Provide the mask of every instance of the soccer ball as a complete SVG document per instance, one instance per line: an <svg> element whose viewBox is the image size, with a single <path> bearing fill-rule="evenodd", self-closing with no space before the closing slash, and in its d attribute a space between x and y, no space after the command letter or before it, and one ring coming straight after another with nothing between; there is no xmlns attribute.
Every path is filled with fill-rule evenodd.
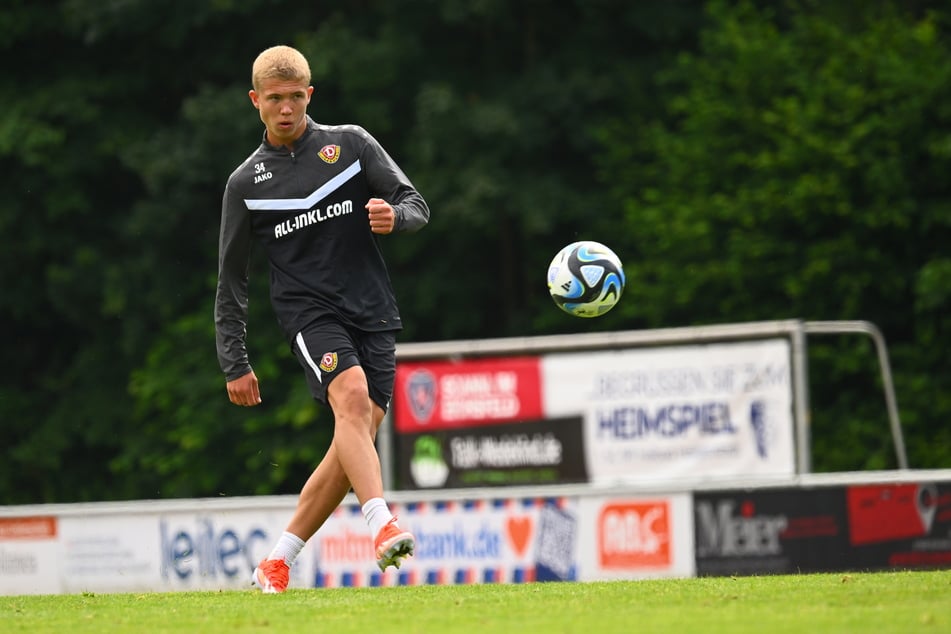
<svg viewBox="0 0 951 634"><path fill-rule="evenodd" d="M550 264L547 277L549 292L556 305L566 312L574 316L588 318L600 316L612 309L618 301L625 284L625 276L621 261L613 251L601 243L590 241L579 241L568 245L559 251Z"/></svg>

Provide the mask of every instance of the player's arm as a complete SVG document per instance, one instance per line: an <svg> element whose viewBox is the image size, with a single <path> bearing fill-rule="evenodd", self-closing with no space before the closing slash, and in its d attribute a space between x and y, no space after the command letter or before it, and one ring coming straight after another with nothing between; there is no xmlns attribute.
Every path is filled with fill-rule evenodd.
<svg viewBox="0 0 951 634"><path fill-rule="evenodd" d="M367 203L367 208L371 215L371 229L373 229L373 218L374 206L381 213L389 213L384 205L391 207L392 213L392 227L388 230L373 230L377 233L388 233L392 231L409 232L418 230L427 224L430 216L430 211L425 200L395 162L373 137L364 131L367 144L362 157L366 167L367 181L373 198Z"/></svg>
<svg viewBox="0 0 951 634"><path fill-rule="evenodd" d="M229 399L237 405L255 405L261 401L257 379L250 365L246 345L246 333L248 309L248 283L251 235L249 214L241 198L232 191L229 183L223 198L219 243L219 271L215 305L216 346L219 364L226 377Z"/></svg>

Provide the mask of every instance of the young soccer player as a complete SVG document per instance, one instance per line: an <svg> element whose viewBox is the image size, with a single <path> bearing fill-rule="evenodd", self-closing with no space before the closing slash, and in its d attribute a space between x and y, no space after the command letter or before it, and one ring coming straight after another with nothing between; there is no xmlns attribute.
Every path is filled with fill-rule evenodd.
<svg viewBox="0 0 951 634"><path fill-rule="evenodd" d="M383 497L381 466L373 441L392 395L395 372L395 337L402 324L390 279L377 240L392 233L418 230L429 221L429 209L422 196L378 142L363 128L353 125L330 126L316 123L306 112L314 92L308 60L298 51L287 46L276 46L263 51L253 63L249 96L265 127L262 143L230 176L223 195L215 318L218 356L230 400L239 406L255 406L261 402L258 380L249 361L246 343L249 256L252 240L264 249L270 264L270 295L277 318L301 365L314 398L329 405L334 415L334 436L326 454L302 488L295 512L269 556L254 569L252 582L265 592L278 593L287 589L290 568L308 539L317 531L352 488L360 502L375 543L376 561L381 570L398 565L415 550L414 536L399 527Z"/></svg>

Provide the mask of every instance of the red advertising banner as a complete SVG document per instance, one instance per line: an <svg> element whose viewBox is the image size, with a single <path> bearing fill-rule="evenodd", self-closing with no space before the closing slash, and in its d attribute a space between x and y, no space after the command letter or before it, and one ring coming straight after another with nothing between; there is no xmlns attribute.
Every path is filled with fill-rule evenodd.
<svg viewBox="0 0 951 634"><path fill-rule="evenodd" d="M850 521L850 537L852 545L859 545L903 539L923 537L931 532L939 502L937 486L917 483L903 483L857 486L848 488L848 509Z"/></svg>
<svg viewBox="0 0 951 634"><path fill-rule="evenodd" d="M43 540L57 538L57 518L50 516L30 516L32 517L0 518L0 541L13 540Z"/></svg>
<svg viewBox="0 0 951 634"><path fill-rule="evenodd" d="M496 424L521 420L538 420L543 418L542 407L540 365L538 357L501 357L480 359L452 361L439 360L397 364L393 404L396 430L401 433L415 433L454 428Z"/></svg>
<svg viewBox="0 0 951 634"><path fill-rule="evenodd" d="M598 551L599 565L606 569L667 568L672 564L672 538L669 501L665 499L655 500L614 502L605 506L598 517Z"/></svg>

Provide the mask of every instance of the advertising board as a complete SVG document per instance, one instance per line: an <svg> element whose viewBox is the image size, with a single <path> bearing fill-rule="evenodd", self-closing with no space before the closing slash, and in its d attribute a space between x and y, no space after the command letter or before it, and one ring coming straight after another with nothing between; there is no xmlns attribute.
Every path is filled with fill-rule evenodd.
<svg viewBox="0 0 951 634"><path fill-rule="evenodd" d="M693 576L695 568L693 553L693 524L691 514L691 500L688 494L649 496L594 496L581 498L579 511L582 517L579 534L581 580L603 580Z"/></svg>
<svg viewBox="0 0 951 634"><path fill-rule="evenodd" d="M850 485L846 491L848 512L851 567L858 569L891 569L936 568L951 566L951 482L924 482Z"/></svg>
<svg viewBox="0 0 951 634"><path fill-rule="evenodd" d="M749 575L832 571L847 568L849 560L849 542L844 489L840 487L807 488L791 487L744 491L696 492L694 498L696 573L701 576Z"/></svg>
<svg viewBox="0 0 951 634"><path fill-rule="evenodd" d="M411 489L590 482L595 484L672 482L680 478L699 479L740 476L791 476L795 470L790 349L785 338L718 344L490 358L419 361L398 364L394 396L398 488Z"/></svg>
<svg viewBox="0 0 951 634"><path fill-rule="evenodd" d="M795 468L789 345L784 338L763 341L548 355L542 359L544 413L551 417L578 415L583 417L585 459L591 483L669 482L684 478L697 479L737 476L791 476Z"/></svg>

